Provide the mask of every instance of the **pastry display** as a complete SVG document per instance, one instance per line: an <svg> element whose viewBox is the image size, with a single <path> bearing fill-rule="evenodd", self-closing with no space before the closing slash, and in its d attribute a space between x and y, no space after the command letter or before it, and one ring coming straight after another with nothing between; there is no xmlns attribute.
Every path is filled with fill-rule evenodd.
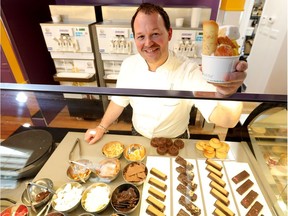
<svg viewBox="0 0 288 216"><path fill-rule="evenodd" d="M153 137L150 142L151 146L156 148L157 153L160 155L164 155L167 153L172 156L176 156L179 154L179 150L183 148L184 148L184 141L180 139L177 139L173 141L171 138L159 137Z"/></svg>
<svg viewBox="0 0 288 216"><path fill-rule="evenodd" d="M232 210L221 202L222 201L216 200L215 204L214 204L216 208L220 209L221 211L225 213L225 215L232 216L233 216L236 214L232 211L230 211Z"/></svg>
<svg viewBox="0 0 288 216"><path fill-rule="evenodd" d="M194 216L194 215L197 216L201 214L201 209L198 208L194 203L189 200L190 199L185 198L185 196L181 196L179 200L178 199L179 204L183 206L188 212Z"/></svg>
<svg viewBox="0 0 288 216"><path fill-rule="evenodd" d="M162 200L160 201L165 201L166 197L166 195L160 191L156 189L153 187L149 187L148 192L149 193L154 196L158 199Z"/></svg>
<svg viewBox="0 0 288 216"><path fill-rule="evenodd" d="M151 174L159 178L164 181L167 179L167 175L164 173L155 168L152 168L150 171Z"/></svg>
<svg viewBox="0 0 288 216"><path fill-rule="evenodd" d="M150 177L148 181L148 183L150 183L152 185L165 192L167 189L167 185L163 182L153 177Z"/></svg>
<svg viewBox="0 0 288 216"><path fill-rule="evenodd" d="M241 200L241 204L246 208L248 208L255 200L258 196L258 193L253 190L252 190Z"/></svg>
<svg viewBox="0 0 288 216"><path fill-rule="evenodd" d="M149 195L146 200L148 203L152 205L156 208L162 212L164 212L164 211L166 207L163 203L156 198L152 196Z"/></svg>
<svg viewBox="0 0 288 216"><path fill-rule="evenodd" d="M176 191L178 191L192 201L195 201L197 198L197 196L194 191L191 190L182 184L179 184L176 189L178 190Z"/></svg>
<svg viewBox="0 0 288 216"><path fill-rule="evenodd" d="M243 170L243 171L239 173L235 176L232 178L232 181L236 184L244 180L250 176L248 172L245 170Z"/></svg>
<svg viewBox="0 0 288 216"><path fill-rule="evenodd" d="M252 187L254 183L249 179L247 180L240 186L235 190L241 195L245 193L246 191Z"/></svg>
<svg viewBox="0 0 288 216"><path fill-rule="evenodd" d="M247 213L246 216L258 216L263 208L263 205L257 201L256 201L251 208Z"/></svg>
<svg viewBox="0 0 288 216"><path fill-rule="evenodd" d="M213 138L208 141L203 141L201 140L196 143L196 148L202 152L204 157L208 159L217 158L221 159L225 159L230 149L230 145L223 141L221 141L217 138Z"/></svg>
<svg viewBox="0 0 288 216"><path fill-rule="evenodd" d="M146 212L148 215L155 216L165 216L165 214L153 206L152 205L148 205L147 210L146 208Z"/></svg>

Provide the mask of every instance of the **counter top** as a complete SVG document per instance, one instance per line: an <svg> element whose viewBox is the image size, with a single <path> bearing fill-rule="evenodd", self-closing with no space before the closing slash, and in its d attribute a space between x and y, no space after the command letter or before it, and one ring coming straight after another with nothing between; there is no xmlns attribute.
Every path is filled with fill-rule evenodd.
<svg viewBox="0 0 288 216"><path fill-rule="evenodd" d="M150 145L150 139L138 136L132 136L114 135L106 134L100 141L93 145L88 145L84 140L84 133L73 132L69 132L58 146L49 159L35 177L34 180L42 178L50 178L54 184L54 189L56 189L65 183L70 181L65 174L68 167L69 154L77 138L81 139L80 140L81 157L79 154L79 147L76 147L73 152L71 160L76 160L82 158L88 159L95 163L99 162L105 158L101 151L103 145L108 142L113 141L119 141L126 145L134 143L139 143L145 146L147 150L147 155L152 156L158 155L155 148ZM264 187L261 182L261 178L257 171L258 167L255 159L249 149L248 145L243 142L239 143L237 142L227 142L230 146L230 150L228 155L226 161L244 162L249 164L257 182L270 209L271 209L271 205L267 199L268 196L265 192ZM179 151L179 155L184 158L195 159L205 159L200 151L197 150L195 146L198 140L182 139L185 143L185 147ZM1 190L1 196L17 200L19 202L21 202L21 195L24 189L24 187L20 185L17 189L17 193L11 192L11 190ZM112 190L120 184L125 182L124 181L121 173L117 178L109 184ZM76 215L85 212L80 205L76 210L71 213L71 215ZM105 211L99 215L110 215L113 211L110 205ZM84 184L87 187L96 181L92 177ZM122 155L120 160L122 168L128 163ZM140 205L135 209L137 210L129 215L139 215ZM142 190L143 186L140 186L139 189ZM160 157L170 157L169 155Z"/></svg>

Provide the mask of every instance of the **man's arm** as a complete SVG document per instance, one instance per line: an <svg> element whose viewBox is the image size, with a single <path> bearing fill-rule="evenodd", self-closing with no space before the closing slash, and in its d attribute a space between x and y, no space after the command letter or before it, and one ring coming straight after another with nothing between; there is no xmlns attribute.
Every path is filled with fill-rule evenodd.
<svg viewBox="0 0 288 216"><path fill-rule="evenodd" d="M112 101L109 104L107 109L100 123L96 128L92 129L88 129L85 134L85 141L89 143L89 144L93 144L102 138L104 134L107 130L110 125L120 116L124 109L124 107L118 105Z"/></svg>

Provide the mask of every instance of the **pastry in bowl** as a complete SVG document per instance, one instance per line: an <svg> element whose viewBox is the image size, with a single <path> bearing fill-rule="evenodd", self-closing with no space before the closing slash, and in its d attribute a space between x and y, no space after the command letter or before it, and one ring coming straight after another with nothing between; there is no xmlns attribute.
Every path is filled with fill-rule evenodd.
<svg viewBox="0 0 288 216"><path fill-rule="evenodd" d="M121 169L121 164L119 160L120 159L115 158L107 159L102 160L99 164L99 166L97 170L98 176L101 180L109 182L115 180L118 175Z"/></svg>
<svg viewBox="0 0 288 216"><path fill-rule="evenodd" d="M127 161L132 162L137 161L141 161L145 158L146 154L146 149L143 145L139 144L130 144L129 146L125 148L124 152L124 156Z"/></svg>
<svg viewBox="0 0 288 216"><path fill-rule="evenodd" d="M91 169L88 168L93 166L93 165L91 161L86 159L81 159L76 161L78 163L70 163L70 165L68 168L66 173L69 179L75 181L85 181L89 179L91 173Z"/></svg>
<svg viewBox="0 0 288 216"><path fill-rule="evenodd" d="M113 191L111 199L111 204L114 210L118 213L122 213L127 214L133 212L137 207L139 203L140 199L140 192L138 188L135 185L127 183L125 183L120 185Z"/></svg>
<svg viewBox="0 0 288 216"><path fill-rule="evenodd" d="M72 211L76 209L80 203L84 189L84 188L80 183L76 182L70 182L63 185L57 189L56 194L53 195L52 200L52 206L54 210L61 212L67 213Z"/></svg>
<svg viewBox="0 0 288 216"><path fill-rule="evenodd" d="M139 185L143 184L147 176L148 172L148 170L144 163L140 162L131 162L124 167L123 172L123 177L126 182L131 183L135 185Z"/></svg>
<svg viewBox="0 0 288 216"><path fill-rule="evenodd" d="M103 146L102 151L102 153L108 158L120 158L122 155L124 148L124 144L120 143L122 142L116 141L112 141L107 143Z"/></svg>
<svg viewBox="0 0 288 216"><path fill-rule="evenodd" d="M84 191L81 201L81 204L84 210L88 212L94 213L98 213L101 212L106 209L110 201L111 195L111 190L109 186L107 184L103 183L95 183L91 185Z"/></svg>

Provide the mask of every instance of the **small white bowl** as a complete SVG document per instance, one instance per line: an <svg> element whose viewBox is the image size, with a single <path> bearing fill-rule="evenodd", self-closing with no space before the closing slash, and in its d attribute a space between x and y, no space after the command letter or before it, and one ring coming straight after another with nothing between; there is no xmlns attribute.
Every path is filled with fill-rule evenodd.
<svg viewBox="0 0 288 216"><path fill-rule="evenodd" d="M91 185L84 191L81 201L81 204L84 210L91 213L99 213L105 210L110 202L111 196L111 187L104 183L95 183ZM91 206L86 206L89 205Z"/></svg>
<svg viewBox="0 0 288 216"><path fill-rule="evenodd" d="M53 195L52 200L52 206L54 210L65 213L68 213L74 210L79 206L82 196L82 194L85 188L79 183L77 182L68 182L70 183L66 183L60 187L56 190L56 194Z"/></svg>

